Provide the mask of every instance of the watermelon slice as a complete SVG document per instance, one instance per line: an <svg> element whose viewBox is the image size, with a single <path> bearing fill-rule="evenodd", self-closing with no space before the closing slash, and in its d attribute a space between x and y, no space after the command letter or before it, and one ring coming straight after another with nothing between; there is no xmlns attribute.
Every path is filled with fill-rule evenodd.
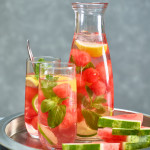
<svg viewBox="0 0 150 150"><path fill-rule="evenodd" d="M140 130L129 129L117 128L113 128L112 130L112 134L115 135L138 135L139 136L150 135L150 127L146 127L142 126Z"/></svg>
<svg viewBox="0 0 150 150"><path fill-rule="evenodd" d="M138 129L136 130L140 129L141 125L143 121L143 114L141 113L137 113L133 114L128 114L113 116L108 116L100 117L98 121L98 127L103 127L118 128L123 128L134 129Z"/></svg>
<svg viewBox="0 0 150 150"><path fill-rule="evenodd" d="M150 143L146 142L130 143L128 142L123 142L123 144L122 145L124 146L122 146L123 150L135 150L149 147L150 145Z"/></svg>
<svg viewBox="0 0 150 150"><path fill-rule="evenodd" d="M99 139L101 139L105 141L107 141L112 142L110 141L114 142L116 142L120 141L118 142L125 141L126 141L127 137L128 136L116 135L112 135L112 129L107 127L105 128L104 128L100 129L102 128L98 129L97 135L101 138Z"/></svg>
<svg viewBox="0 0 150 150"><path fill-rule="evenodd" d="M98 129L98 135L103 141L108 142L120 143L125 142L135 143L140 142L145 142L150 143L150 135L141 136L133 135L128 136L122 135L112 135L112 130L114 129L108 128L104 128L102 129Z"/></svg>
<svg viewBox="0 0 150 150"><path fill-rule="evenodd" d="M62 144L62 149L65 150L119 150L119 147L120 143L110 143L100 142L98 143L66 143Z"/></svg>

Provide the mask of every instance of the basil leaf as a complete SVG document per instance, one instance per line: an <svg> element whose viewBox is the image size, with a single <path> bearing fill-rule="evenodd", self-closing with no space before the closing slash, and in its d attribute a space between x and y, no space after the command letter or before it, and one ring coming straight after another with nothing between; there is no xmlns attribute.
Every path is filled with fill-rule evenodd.
<svg viewBox="0 0 150 150"><path fill-rule="evenodd" d="M55 107L57 103L54 101L50 99L46 99L42 101L41 106L41 110L43 113L47 112Z"/></svg>
<svg viewBox="0 0 150 150"><path fill-rule="evenodd" d="M48 118L47 122L48 120L48 125L52 128L54 128L58 126L60 123L61 125L61 123L63 120L65 116L66 112L66 106L64 105L58 105L56 106L51 110L48 112Z"/></svg>
<svg viewBox="0 0 150 150"><path fill-rule="evenodd" d="M84 66L82 71L84 71L89 68L95 68L93 63L91 62L90 62L85 66Z"/></svg>
<svg viewBox="0 0 150 150"><path fill-rule="evenodd" d="M82 109L82 113L85 119L85 121L87 125L88 126L92 129L95 130L99 129L98 128L97 124L98 122L99 117L101 116L96 113L92 111L84 109Z"/></svg>

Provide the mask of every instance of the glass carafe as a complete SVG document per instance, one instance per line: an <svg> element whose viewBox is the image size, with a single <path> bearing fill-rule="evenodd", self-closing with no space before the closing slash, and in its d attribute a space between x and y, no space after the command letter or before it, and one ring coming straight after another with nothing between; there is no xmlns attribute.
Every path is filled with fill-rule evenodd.
<svg viewBox="0 0 150 150"><path fill-rule="evenodd" d="M70 55L69 62L76 64L77 94L77 138L80 140L85 140L89 137L90 140L97 139L97 122L99 117L108 115L112 115L114 107L114 96L113 77L111 61L110 56L109 49L106 37L104 23L104 12L107 7L108 3L72 3L72 7L75 13L75 29Z"/></svg>

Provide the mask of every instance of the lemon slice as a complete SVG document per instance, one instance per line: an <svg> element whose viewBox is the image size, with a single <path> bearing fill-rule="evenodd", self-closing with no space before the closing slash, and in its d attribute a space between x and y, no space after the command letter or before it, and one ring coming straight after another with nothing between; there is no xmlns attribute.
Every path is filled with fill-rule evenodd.
<svg viewBox="0 0 150 150"><path fill-rule="evenodd" d="M75 42L76 46L80 49L78 50L84 51L90 54L91 57L99 57L103 55L103 53L105 53L107 49L107 44L95 43L89 42L85 42L77 40Z"/></svg>
<svg viewBox="0 0 150 150"><path fill-rule="evenodd" d="M97 130L90 129L86 124L85 121L81 121L83 122L77 123L77 136L82 137L89 137L93 136L97 134Z"/></svg>
<svg viewBox="0 0 150 150"><path fill-rule="evenodd" d="M37 94L33 97L32 102L32 106L34 110L38 113L38 94Z"/></svg>
<svg viewBox="0 0 150 150"><path fill-rule="evenodd" d="M39 81L35 78L37 77L27 76L26 79L26 86L35 87L37 87L39 83Z"/></svg>
<svg viewBox="0 0 150 150"><path fill-rule="evenodd" d="M63 83L67 83L70 84L72 91L76 92L76 79L75 78L73 79L69 77L65 76L60 76L62 75L58 76L59 77L58 81L58 85Z"/></svg>

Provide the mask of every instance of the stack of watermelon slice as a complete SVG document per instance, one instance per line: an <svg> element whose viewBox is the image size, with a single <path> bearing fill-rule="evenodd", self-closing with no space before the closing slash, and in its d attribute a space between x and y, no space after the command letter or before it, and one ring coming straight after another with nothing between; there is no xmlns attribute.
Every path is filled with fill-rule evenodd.
<svg viewBox="0 0 150 150"><path fill-rule="evenodd" d="M108 116L100 117L98 123L98 127L99 127L98 131L98 135L103 141L104 142L90 143L73 143L67 144L69 143L63 144L63 150L133 150L140 149L148 147L150 147L150 127L146 127L142 126L143 118L143 114L141 113L136 113L134 114L128 114L113 116Z"/></svg>

